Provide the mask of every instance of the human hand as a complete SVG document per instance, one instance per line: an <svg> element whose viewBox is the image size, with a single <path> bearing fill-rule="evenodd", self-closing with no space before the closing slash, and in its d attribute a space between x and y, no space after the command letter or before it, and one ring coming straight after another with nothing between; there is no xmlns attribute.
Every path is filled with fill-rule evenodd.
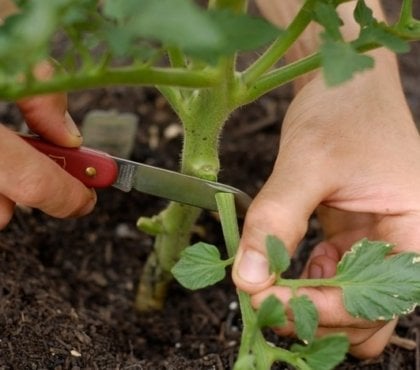
<svg viewBox="0 0 420 370"><path fill-rule="evenodd" d="M11 219L16 203L39 209L52 216L59 217L81 216L90 212L94 206L96 199L95 192L87 188L78 180L71 176L52 160L36 150L10 130L0 124L0 229L4 228ZM82 138L76 126L67 111L67 100L64 94L53 94L23 100L18 104L30 129L47 140L58 145L68 147L76 147L81 144ZM43 78L47 78L52 72L51 66L45 63L39 66L36 73Z"/></svg>
<svg viewBox="0 0 420 370"><path fill-rule="evenodd" d="M251 294L253 305L257 307L272 293L285 303L292 296L289 288L274 285L274 276L269 275L264 239L269 234L273 234L283 240L290 253L294 253L299 242L304 236L309 218L316 208L325 233L325 240L315 247L302 276L311 278L330 277L335 274L337 262L354 242L364 237L374 240L382 240L395 244L394 254L405 251L420 252L420 164L419 136L403 95L394 58L386 53L379 58L374 71L367 72L342 86L327 89L319 76L308 83L298 94L290 106L283 124L279 153L271 176L252 204L245 219L243 234L233 270L233 279L238 288ZM320 336L330 333L345 332L351 342L350 353L362 358L378 356L388 342L396 323L380 321L371 322L352 317L345 311L340 289L324 288L301 288L298 294L307 294L317 307L320 315L320 326L316 334ZM282 335L294 335L293 317L291 315L286 326L275 331Z"/></svg>

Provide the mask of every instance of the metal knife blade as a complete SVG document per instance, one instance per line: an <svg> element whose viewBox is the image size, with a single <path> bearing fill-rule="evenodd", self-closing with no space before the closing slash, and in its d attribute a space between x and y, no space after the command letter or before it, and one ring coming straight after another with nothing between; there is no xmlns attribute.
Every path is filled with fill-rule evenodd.
<svg viewBox="0 0 420 370"><path fill-rule="evenodd" d="M217 207L215 195L221 192L228 192L234 195L237 211L239 216L244 216L252 200L250 196L238 189L231 186L216 182L210 181L168 170L119 158L112 157L117 163L119 170L117 179L112 186L124 191L129 191L133 188L141 192L151 195L175 201L197 207L213 211L217 211Z"/></svg>

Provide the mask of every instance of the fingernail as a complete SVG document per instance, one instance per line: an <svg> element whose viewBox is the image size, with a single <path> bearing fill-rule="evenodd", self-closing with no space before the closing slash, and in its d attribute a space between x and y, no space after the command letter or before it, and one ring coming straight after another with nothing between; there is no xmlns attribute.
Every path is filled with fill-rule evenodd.
<svg viewBox="0 0 420 370"><path fill-rule="evenodd" d="M245 281L249 283L256 284L262 283L266 281L269 277L269 266L268 261L264 255L254 250L249 249L244 251L241 257L238 267L238 275Z"/></svg>
<svg viewBox="0 0 420 370"><path fill-rule="evenodd" d="M68 112L66 112L65 115L65 120L64 122L67 129L72 136L81 137L81 134L77 126Z"/></svg>
<svg viewBox="0 0 420 370"><path fill-rule="evenodd" d="M315 279L319 279L323 277L323 272L322 267L316 264L312 264L309 266L308 273L309 278Z"/></svg>

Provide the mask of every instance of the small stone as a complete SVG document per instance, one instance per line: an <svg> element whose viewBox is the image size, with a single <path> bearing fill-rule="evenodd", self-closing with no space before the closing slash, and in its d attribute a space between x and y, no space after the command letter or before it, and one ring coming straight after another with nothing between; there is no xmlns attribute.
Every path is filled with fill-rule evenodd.
<svg viewBox="0 0 420 370"><path fill-rule="evenodd" d="M114 110L107 111L101 110L92 110L86 114L81 126L85 146L104 151L109 154L123 158L129 158L134 148L138 121L137 116L131 113L120 113Z"/></svg>
<svg viewBox="0 0 420 370"><path fill-rule="evenodd" d="M168 126L165 129L163 133L164 138L168 140L171 140L176 138L182 135L183 131L183 129L181 125L177 123L173 123Z"/></svg>
<svg viewBox="0 0 420 370"><path fill-rule="evenodd" d="M80 357L82 356L81 353L74 349L73 348L70 352L70 354L74 357Z"/></svg>
<svg viewBox="0 0 420 370"><path fill-rule="evenodd" d="M229 310L232 311L236 311L238 308L238 303L237 301L233 301L229 303Z"/></svg>

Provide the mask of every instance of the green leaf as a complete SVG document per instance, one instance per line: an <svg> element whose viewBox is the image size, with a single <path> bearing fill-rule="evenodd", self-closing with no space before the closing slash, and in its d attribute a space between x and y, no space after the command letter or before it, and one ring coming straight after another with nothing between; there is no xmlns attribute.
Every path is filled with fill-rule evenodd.
<svg viewBox="0 0 420 370"><path fill-rule="evenodd" d="M56 7L50 6L45 2L35 2L33 3L28 3L22 12L7 18L5 22L0 28L0 65L2 70L11 73L16 73L22 70L29 70L29 67L47 56L48 52L48 42L54 32L56 25Z"/></svg>
<svg viewBox="0 0 420 370"><path fill-rule="evenodd" d="M260 328L267 327L279 327L283 326L286 322L286 317L285 310L284 306L281 301L277 299L274 295L271 295L263 301L260 307L257 312L257 324Z"/></svg>
<svg viewBox="0 0 420 370"><path fill-rule="evenodd" d="M280 275L282 273L287 270L290 265L290 258L287 250L283 242L274 235L268 235L266 238L266 246L270 267L270 273L275 273Z"/></svg>
<svg viewBox="0 0 420 370"><path fill-rule="evenodd" d="M250 16L242 13L237 14L227 10L220 11L214 11L210 12L210 16L215 25L222 33L224 40L224 46L222 52L226 54L230 54L239 51L244 51L253 50L270 42L279 37L282 31L264 19Z"/></svg>
<svg viewBox="0 0 420 370"><path fill-rule="evenodd" d="M379 23L372 26L362 29L359 37L355 44L356 45L360 44L361 42L366 43L375 43L383 46L389 49L394 52L399 53L403 53L409 51L409 44L400 38L396 35L392 33L386 25L382 23Z"/></svg>
<svg viewBox="0 0 420 370"><path fill-rule="evenodd" d="M193 2L189 0L109 0L105 2L104 13L109 19L116 21L109 24L106 33L115 48L116 42L112 39L114 30L119 30L119 34L133 43L136 39L141 38L156 41L165 46L176 47L190 55L212 61L219 56L232 54L237 51L252 50L273 40L280 35L280 30L275 27L262 18L252 17L245 14L239 14L226 10L217 10L207 11L199 7ZM131 53L130 48L125 47L127 53Z"/></svg>
<svg viewBox="0 0 420 370"><path fill-rule="evenodd" d="M314 14L313 16L314 20L323 26L328 37L333 40L342 40L342 36L340 30L340 28L343 23L338 14L335 8L332 4L328 3L321 2L317 2L314 8Z"/></svg>
<svg viewBox="0 0 420 370"><path fill-rule="evenodd" d="M388 256L393 247L391 244L379 241L370 241L363 239L354 245L351 250L344 255L337 267L337 274L332 280L340 285L343 291L345 307L354 317L362 317L369 320L389 320L397 316L411 312L420 301L420 255L413 253L404 253Z"/></svg>
<svg viewBox="0 0 420 370"><path fill-rule="evenodd" d="M310 343L314 340L315 334L318 324L318 312L314 304L306 295L302 296L294 297L290 299L289 304L292 310L295 319L294 319L297 336L300 339L305 343Z"/></svg>
<svg viewBox="0 0 420 370"><path fill-rule="evenodd" d="M210 53L220 48L224 41L223 36L211 20L207 12L200 8L191 1L187 0L107 0L105 3L104 14L111 19L115 19L118 24L114 26L131 39L142 38L158 41L162 44L176 46L185 51L198 54L204 53L206 51Z"/></svg>
<svg viewBox="0 0 420 370"><path fill-rule="evenodd" d="M348 350L349 346L349 342L346 336L341 334L336 334L323 337L312 342L311 346L304 346L297 344L292 346L291 350L296 353L301 357L304 358L312 370L327 370L334 369L339 363L343 361Z"/></svg>
<svg viewBox="0 0 420 370"><path fill-rule="evenodd" d="M352 45L342 42L336 41L326 38L320 49L321 56L324 75L324 78L329 86L337 85L352 78L355 73L368 69L373 68L374 62L370 56L359 54Z"/></svg>
<svg viewBox="0 0 420 370"><path fill-rule="evenodd" d="M360 34L354 45L357 45L363 43L367 44L369 43L382 45L397 53L407 52L409 49L408 43L403 40L395 34L394 34L392 29L382 22L378 22L373 16L373 12L366 4L364 0L359 0L356 6L354 13L355 20L358 22L361 28Z"/></svg>
<svg viewBox="0 0 420 370"><path fill-rule="evenodd" d="M358 0L357 4L354 11L354 17L357 23L362 27L368 26L374 23L374 19L372 10L368 7L367 6L364 0Z"/></svg>
<svg viewBox="0 0 420 370"><path fill-rule="evenodd" d="M180 259L175 265L171 271L178 282L183 286L192 290L200 289L217 283L225 277L225 267L230 264L230 260L225 261L221 260L219 251L215 246L201 242L200 242L186 248L182 253Z"/></svg>
<svg viewBox="0 0 420 370"><path fill-rule="evenodd" d="M97 0L57 0L53 1L37 0L32 1L23 2L20 12L7 18L3 25L0 26L0 73L4 73L7 76L30 72L35 64L48 58L50 54L52 41L57 31L63 28L80 28L91 28L93 23L92 18L97 12L96 7Z"/></svg>

